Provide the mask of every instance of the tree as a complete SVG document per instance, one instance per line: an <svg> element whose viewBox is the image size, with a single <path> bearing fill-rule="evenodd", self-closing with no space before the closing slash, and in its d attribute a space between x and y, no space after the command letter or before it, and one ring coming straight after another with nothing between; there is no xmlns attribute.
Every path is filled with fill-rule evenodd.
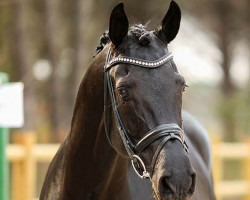
<svg viewBox="0 0 250 200"><path fill-rule="evenodd" d="M230 71L232 63L234 46L235 42L237 42L238 37L237 37L239 25L237 18L241 17L241 15L237 15L236 8L233 1L217 0L203 0L201 1L194 1L191 5L186 4L192 16L193 15L198 16L203 24L203 27L209 30L212 30L216 37L216 41L217 45L220 50L222 56L222 60L220 64L223 73L223 77L221 83L221 92L223 96L222 100L219 103L219 114L221 117L225 134L224 135L225 139L231 141L235 141L237 137L236 134L235 108L235 98L237 89L235 86L231 76L230 75Z"/></svg>
<svg viewBox="0 0 250 200"><path fill-rule="evenodd" d="M35 126L35 109L34 84L30 84L32 81L32 68L34 61L34 53L32 43L30 39L31 28L30 23L30 15L29 17L30 12L29 1L25 0L20 1L18 0L13 3L13 15L14 13L13 22L13 33L14 31L13 38L12 49L15 62L14 64L17 69L17 80L23 81L25 86L24 91L24 105L25 121L23 129L26 130L34 130Z"/></svg>
<svg viewBox="0 0 250 200"><path fill-rule="evenodd" d="M49 81L50 89L49 99L50 111L49 109L51 119L52 137L53 142L57 142L61 136L60 131L60 123L61 119L60 110L63 109L61 94L62 90L60 79L59 74L58 76L59 70L59 59L61 51L61 23L59 13L59 8L60 0L45 0L45 6L46 26L45 24L46 32L47 55L52 67L52 73Z"/></svg>

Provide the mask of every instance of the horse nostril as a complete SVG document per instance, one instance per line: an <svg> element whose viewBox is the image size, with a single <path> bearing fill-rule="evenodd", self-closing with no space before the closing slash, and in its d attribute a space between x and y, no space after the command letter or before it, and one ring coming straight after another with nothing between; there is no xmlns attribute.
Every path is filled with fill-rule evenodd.
<svg viewBox="0 0 250 200"><path fill-rule="evenodd" d="M164 177L161 179L162 193L165 194L163 195L167 197L168 195L168 197L175 194L175 190L172 186L169 181L169 177Z"/></svg>
<svg viewBox="0 0 250 200"><path fill-rule="evenodd" d="M177 198L178 200L182 195L182 198L180 199L186 198L190 198L193 194L195 190L196 180L196 173L194 172L190 173L186 173L180 174L182 175L177 174L170 176L163 176L159 181L159 194L163 199L167 198L168 199L173 199Z"/></svg>
<svg viewBox="0 0 250 200"><path fill-rule="evenodd" d="M188 192L191 196L193 194L195 190L196 178L196 174L194 171L191 176L191 185Z"/></svg>

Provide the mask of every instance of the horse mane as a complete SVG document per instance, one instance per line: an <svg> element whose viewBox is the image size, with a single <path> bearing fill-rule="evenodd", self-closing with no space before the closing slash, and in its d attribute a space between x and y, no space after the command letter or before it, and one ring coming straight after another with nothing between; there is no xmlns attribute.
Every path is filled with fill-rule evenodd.
<svg viewBox="0 0 250 200"><path fill-rule="evenodd" d="M95 57L102 51L106 44L108 44L110 40L109 37L108 31L106 31L101 35L100 39L99 44L96 48L96 51L94 56L92 57Z"/></svg>
<svg viewBox="0 0 250 200"><path fill-rule="evenodd" d="M150 37L149 32L144 25L140 24L136 24L132 26L131 26L128 32L128 36L134 37L135 39L139 41L140 44L145 45L149 44L150 42ZM94 56L93 57L97 56L104 48L110 41L109 35L108 31L105 31L101 36L99 41L99 45L96 47L96 51Z"/></svg>

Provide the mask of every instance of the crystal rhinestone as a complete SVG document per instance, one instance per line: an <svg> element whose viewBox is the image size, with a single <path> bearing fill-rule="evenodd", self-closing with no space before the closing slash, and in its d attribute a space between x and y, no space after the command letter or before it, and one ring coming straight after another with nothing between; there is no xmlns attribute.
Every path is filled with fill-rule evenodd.
<svg viewBox="0 0 250 200"><path fill-rule="evenodd" d="M129 62L132 62L132 59L129 59Z"/></svg>
<svg viewBox="0 0 250 200"><path fill-rule="evenodd" d="M137 65L138 63L140 62L136 60Z"/></svg>
<svg viewBox="0 0 250 200"><path fill-rule="evenodd" d="M137 63L142 64L142 62L140 61Z"/></svg>

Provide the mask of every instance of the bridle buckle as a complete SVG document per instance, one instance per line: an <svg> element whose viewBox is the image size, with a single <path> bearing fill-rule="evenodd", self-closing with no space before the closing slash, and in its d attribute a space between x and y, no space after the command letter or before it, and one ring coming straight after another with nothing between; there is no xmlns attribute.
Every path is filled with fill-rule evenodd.
<svg viewBox="0 0 250 200"><path fill-rule="evenodd" d="M144 163L140 157L136 155L133 155L131 160L132 166L137 175L142 179L145 178L149 178L150 176L149 172L147 172L146 168ZM144 171L139 171L142 169Z"/></svg>

